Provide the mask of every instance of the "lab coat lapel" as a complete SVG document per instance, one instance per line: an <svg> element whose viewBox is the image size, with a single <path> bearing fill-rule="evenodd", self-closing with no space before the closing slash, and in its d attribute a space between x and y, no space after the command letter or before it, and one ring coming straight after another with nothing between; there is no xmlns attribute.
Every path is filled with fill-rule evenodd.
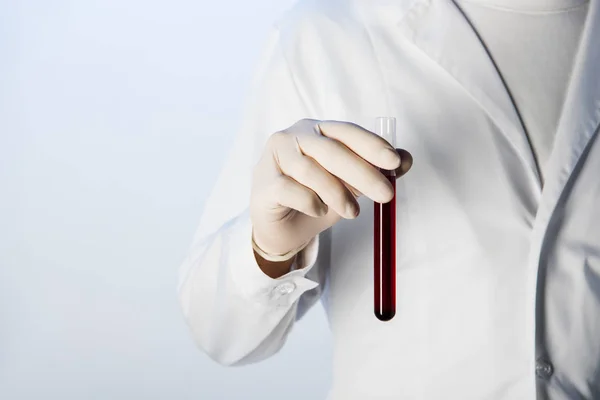
<svg viewBox="0 0 600 400"><path fill-rule="evenodd" d="M482 108L497 126L523 161L528 179L541 191L541 179L530 144L513 102L494 64L477 34L459 8L450 0L421 0L415 2L399 23L400 28L409 40L457 81Z"/></svg>
<svg viewBox="0 0 600 400"><path fill-rule="evenodd" d="M538 212L538 227L540 231L545 230L552 214L560 203L563 195L568 195L569 182L577 178L577 164L584 162L586 151L598 132L600 121L600 2L592 1L589 6L588 15L579 48L555 139L553 150L546 168L547 181L543 191L542 202Z"/></svg>

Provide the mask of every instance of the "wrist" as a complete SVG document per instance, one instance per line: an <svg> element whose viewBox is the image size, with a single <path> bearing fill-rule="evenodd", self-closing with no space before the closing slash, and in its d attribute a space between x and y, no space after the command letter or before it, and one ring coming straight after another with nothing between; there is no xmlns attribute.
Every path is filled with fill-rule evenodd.
<svg viewBox="0 0 600 400"><path fill-rule="evenodd" d="M258 266L262 271L265 274L271 278L276 279L290 272L291 272L293 264L296 260L297 255L292 256L290 259L283 261L275 262L264 259L261 255L254 251L254 255L256 262Z"/></svg>
<svg viewBox="0 0 600 400"><path fill-rule="evenodd" d="M307 246L310 241L307 242L298 247L284 253L274 254L266 251L257 244L255 232L253 228L251 241L254 252L254 255L258 265L264 273L272 278L277 278L291 271L291 268L299 256L301 251Z"/></svg>
<svg viewBox="0 0 600 400"><path fill-rule="evenodd" d="M293 258L298 252L302 250L305 245L295 249L282 253L277 254L275 253L265 251L262 247L257 244L256 238L254 230L252 230L252 246L255 253L259 255L262 259L273 262L286 262Z"/></svg>

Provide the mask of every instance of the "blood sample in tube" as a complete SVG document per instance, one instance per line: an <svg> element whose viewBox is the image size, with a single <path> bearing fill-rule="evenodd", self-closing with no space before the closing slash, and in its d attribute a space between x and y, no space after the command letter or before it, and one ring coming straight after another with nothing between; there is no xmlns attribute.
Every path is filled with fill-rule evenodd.
<svg viewBox="0 0 600 400"><path fill-rule="evenodd" d="M396 308L396 185L395 171L381 170L394 188L394 196L389 203L379 203L375 202L374 207L374 314L380 321L389 321L395 316ZM376 132L395 147L395 118L381 117L376 120Z"/></svg>

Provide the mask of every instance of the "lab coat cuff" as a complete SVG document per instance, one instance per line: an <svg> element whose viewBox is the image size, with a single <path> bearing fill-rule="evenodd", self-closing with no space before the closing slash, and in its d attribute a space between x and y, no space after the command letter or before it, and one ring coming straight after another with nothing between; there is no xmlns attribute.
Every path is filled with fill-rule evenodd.
<svg viewBox="0 0 600 400"><path fill-rule="evenodd" d="M311 240L307 246L296 256L296 260L292 266L291 271L278 278L271 278L262 271L255 258L252 243L252 228L249 216L243 216L237 222L230 232L229 242L230 256L229 264L232 280L243 297L256 301L265 305L282 306L290 306L305 292L318 286L318 283L304 277L315 264L318 251L318 236Z"/></svg>
<svg viewBox="0 0 600 400"><path fill-rule="evenodd" d="M292 267L293 270L302 270L306 274L312 267L316 262L318 253L319 245L319 234L312 239L308 243L301 251L297 254L296 259Z"/></svg>

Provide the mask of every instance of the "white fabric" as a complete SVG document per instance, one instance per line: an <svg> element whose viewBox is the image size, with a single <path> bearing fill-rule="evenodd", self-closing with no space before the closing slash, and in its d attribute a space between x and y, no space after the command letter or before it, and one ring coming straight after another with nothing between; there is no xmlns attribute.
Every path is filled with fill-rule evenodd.
<svg viewBox="0 0 600 400"><path fill-rule="evenodd" d="M226 164L209 199L188 256L182 266L180 299L186 320L199 347L221 364L238 365L260 361L280 350L294 324L320 298L327 312L334 342L331 400L375 399L552 400L600 398L600 141L598 135L600 112L600 2L590 2L589 16L555 141L556 149L547 161L544 186L526 136L506 90L474 32L451 0L304 0L279 21L267 45L245 119ZM415 161L411 171L397 182L397 314L390 322L380 322L373 314L373 203L362 198L360 216L354 220L343 220L316 238L305 250L304 265L279 279L270 279L257 266L252 252L248 208L252 169L270 133L288 127L302 118L347 120L372 129L374 118L383 115L397 117L398 145L412 152Z"/></svg>
<svg viewBox="0 0 600 400"><path fill-rule="evenodd" d="M457 2L470 20L490 52L512 95L524 123L540 165L542 172L551 152L556 131L580 38L587 14L589 1L575 0L534 1L530 0L458 0Z"/></svg>

